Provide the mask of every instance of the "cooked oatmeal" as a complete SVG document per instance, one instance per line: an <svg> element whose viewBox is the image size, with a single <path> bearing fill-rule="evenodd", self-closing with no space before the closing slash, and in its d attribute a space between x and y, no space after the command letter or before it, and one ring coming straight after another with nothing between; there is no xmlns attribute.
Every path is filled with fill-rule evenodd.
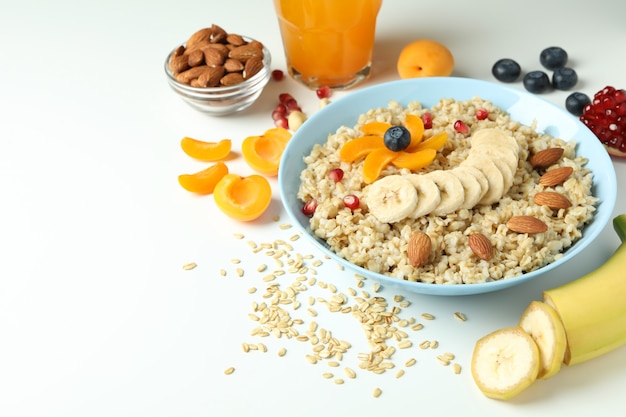
<svg viewBox="0 0 626 417"><path fill-rule="evenodd" d="M586 159L576 153L576 143L551 136L511 119L505 111L480 98L465 101L443 99L431 108L426 108L416 101L404 106L392 101L386 108L373 109L360 116L355 127L342 126L321 145L316 145L304 159L306 166L302 173L298 197L303 203L315 198L318 205L309 223L314 233L327 242L330 249L347 260L366 269L403 280L444 284L469 284L509 278L535 270L558 259L582 234L582 227L592 219L597 199L592 194L592 173L585 167ZM352 163L341 162L338 152L347 141L363 135L359 129L368 122L380 121L401 125L407 113L421 116L425 112L432 113L433 127L424 131L424 140L445 129L449 138L430 165L416 172L422 174L436 170L449 170L460 165L471 151L471 134L486 128L497 128L516 139L519 145L519 160L512 186L498 203L459 210L443 215L430 214L416 218L408 218L392 223L381 223L367 208L369 185L364 183L362 174L363 158ZM549 187L537 183L543 171L534 169L528 161L530 155L551 147L561 147L565 150L559 161L545 170L563 166L573 167L573 173L560 185ZM408 241L415 231L426 233L432 240L432 249L428 263L420 268L411 267L407 254ZM513 232L505 225L510 218L519 215L529 215L540 219L548 225L547 232L531 234ZM555 210L535 203L532 197L539 191L558 191L572 202L571 208ZM478 231L488 237L494 248L494 256L488 261L479 259L468 246L468 236ZM361 206L355 210L344 207L343 196L353 194L360 198ZM380 177L396 174L409 175L412 171L396 168L390 164L382 172ZM468 136L457 132L453 128L455 120L462 120L470 129ZM344 171L343 179L336 183L328 177L329 171L338 167ZM489 118L477 121L475 111L482 108L488 110Z"/></svg>

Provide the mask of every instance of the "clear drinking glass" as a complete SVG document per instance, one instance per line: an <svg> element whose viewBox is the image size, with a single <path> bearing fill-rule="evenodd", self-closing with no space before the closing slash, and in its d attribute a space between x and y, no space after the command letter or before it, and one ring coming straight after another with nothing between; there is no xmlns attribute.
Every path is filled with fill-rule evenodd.
<svg viewBox="0 0 626 417"><path fill-rule="evenodd" d="M295 79L313 89L322 86L328 86L334 89L344 89L368 78L371 70L377 16L383 0L274 0L275 9L277 14L289 74Z"/></svg>

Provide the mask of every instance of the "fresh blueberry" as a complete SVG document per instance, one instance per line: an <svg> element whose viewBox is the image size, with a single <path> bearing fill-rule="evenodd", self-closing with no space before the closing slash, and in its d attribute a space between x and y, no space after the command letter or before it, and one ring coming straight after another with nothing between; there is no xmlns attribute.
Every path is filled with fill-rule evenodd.
<svg viewBox="0 0 626 417"><path fill-rule="evenodd" d="M555 70L552 76L552 83L555 88L561 90L568 90L575 86L578 80L577 73L571 68L567 67L563 67Z"/></svg>
<svg viewBox="0 0 626 417"><path fill-rule="evenodd" d="M390 150L396 152L402 151L408 147L411 141L411 136L409 131L403 126L398 125L390 127L385 133L383 138L385 146Z"/></svg>
<svg viewBox="0 0 626 417"><path fill-rule="evenodd" d="M576 116L580 116L583 112L584 107L591 102L590 98L586 94L579 92L574 92L567 97L565 102L565 106L567 110L571 113Z"/></svg>
<svg viewBox="0 0 626 417"><path fill-rule="evenodd" d="M546 69L551 70L555 70L565 66L568 60L568 55L566 51L560 47L549 47L540 52L540 62Z"/></svg>
<svg viewBox="0 0 626 417"><path fill-rule="evenodd" d="M500 81L510 83L516 81L519 77L521 73L521 68L519 64L515 61L508 58L504 58L499 60L493 65L492 69L492 73L495 78Z"/></svg>
<svg viewBox="0 0 626 417"><path fill-rule="evenodd" d="M548 91L551 85L550 80L547 74L542 71L537 70L529 72L524 76L523 80L523 84L526 89L527 90L532 93L542 93Z"/></svg>

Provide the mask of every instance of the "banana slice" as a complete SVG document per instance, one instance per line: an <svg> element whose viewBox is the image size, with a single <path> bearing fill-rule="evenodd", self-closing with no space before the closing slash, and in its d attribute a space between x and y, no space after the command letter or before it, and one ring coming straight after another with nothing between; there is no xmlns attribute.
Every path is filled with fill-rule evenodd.
<svg viewBox="0 0 626 417"><path fill-rule="evenodd" d="M464 167L456 167L449 171L459 179L464 189L464 200L460 207L464 209L472 209L480 201L484 194L483 189L486 191L488 182L481 172L474 168L485 181L485 186L483 187L476 176L468 171L473 167L468 166Z"/></svg>
<svg viewBox="0 0 626 417"><path fill-rule="evenodd" d="M532 301L522 315L519 324L535 341L538 345L540 357L540 367L538 375L538 379L546 379L554 375L560 371L565 355L567 344L567 339L565 330L562 322L558 314L554 308L545 303L538 301Z"/></svg>
<svg viewBox="0 0 626 417"><path fill-rule="evenodd" d="M514 178L514 174L510 167L504 159L498 158L491 158L492 161L500 171L502 175L503 179L503 187L502 196L504 196L509 190L513 184Z"/></svg>
<svg viewBox="0 0 626 417"><path fill-rule="evenodd" d="M518 153L514 150L510 148L499 145L488 146L486 145L481 145L476 148L472 148L472 152L489 156L494 160L499 159L503 161L506 165L514 177L518 167L519 159Z"/></svg>
<svg viewBox="0 0 626 417"><path fill-rule="evenodd" d="M533 338L520 327L516 326L494 331L478 340L474 349L471 364L472 376L479 389L488 397L503 400L507 400L515 396L530 386L536 381L540 366L539 349Z"/></svg>
<svg viewBox="0 0 626 417"><path fill-rule="evenodd" d="M514 177L518 166L519 158L519 144L515 138L498 129L492 128L480 130L473 134L471 141L472 148L470 153L476 153L489 155L494 158L501 158L505 160L510 168Z"/></svg>
<svg viewBox="0 0 626 417"><path fill-rule="evenodd" d="M410 216L410 218L418 218L430 214L439 204L441 200L441 194L439 188L432 179L430 179L420 174L411 174L406 177L409 180L416 190L418 195L418 202L414 211Z"/></svg>
<svg viewBox="0 0 626 417"><path fill-rule="evenodd" d="M486 194L489 188L489 184L488 180L485 176L482 171L475 167L470 165L463 165L456 168L462 169L469 174L475 177L479 183L481 187L481 196L479 200Z"/></svg>
<svg viewBox="0 0 626 417"><path fill-rule="evenodd" d="M472 166L480 170L487 179L489 185L487 191L478 203L481 205L490 205L500 200L504 193L504 180L503 175L499 168L494 163L491 158L485 155L471 154L466 160L462 162L460 166Z"/></svg>
<svg viewBox="0 0 626 417"><path fill-rule="evenodd" d="M410 181L400 175L390 175L377 180L369 186L366 195L366 203L371 214L375 216L378 220L384 223L393 223L401 220L414 213L418 203L418 193L416 189Z"/></svg>
<svg viewBox="0 0 626 417"><path fill-rule="evenodd" d="M437 186L439 188L441 199L439 203L432 212L434 214L438 216L449 214L459 209L464 202L465 198L465 194L463 185L458 177L457 177L449 171L432 171L422 176L433 181Z"/></svg>

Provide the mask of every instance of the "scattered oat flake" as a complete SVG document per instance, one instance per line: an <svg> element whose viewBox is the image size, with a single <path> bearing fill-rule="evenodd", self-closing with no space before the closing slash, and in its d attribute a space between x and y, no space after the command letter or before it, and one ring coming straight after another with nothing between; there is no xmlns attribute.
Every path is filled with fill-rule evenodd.
<svg viewBox="0 0 626 417"><path fill-rule="evenodd" d="M378 387L374 389L373 394L372 394L374 398L378 398L382 393L382 390Z"/></svg>
<svg viewBox="0 0 626 417"><path fill-rule="evenodd" d="M230 367L228 368L223 372L227 375L230 375L234 373L235 369L234 367Z"/></svg>
<svg viewBox="0 0 626 417"><path fill-rule="evenodd" d="M244 235L240 233L237 233L233 234L233 237L237 239L243 239L244 237Z"/></svg>
<svg viewBox="0 0 626 417"><path fill-rule="evenodd" d="M457 319L463 322L467 320L467 318L465 314L461 312L455 312L454 315Z"/></svg>
<svg viewBox="0 0 626 417"><path fill-rule="evenodd" d="M183 270L191 270L197 267L197 264L195 262L191 262L183 265Z"/></svg>

